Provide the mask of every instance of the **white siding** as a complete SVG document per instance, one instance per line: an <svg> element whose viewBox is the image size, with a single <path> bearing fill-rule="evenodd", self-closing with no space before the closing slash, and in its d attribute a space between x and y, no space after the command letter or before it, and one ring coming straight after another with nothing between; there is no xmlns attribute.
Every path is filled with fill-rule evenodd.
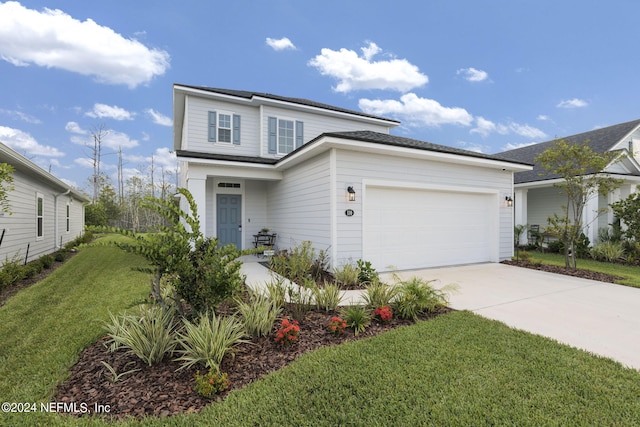
<svg viewBox="0 0 640 427"><path fill-rule="evenodd" d="M268 220L267 213L267 183L263 181L255 181L249 180L245 182L244 201L244 211L243 215L244 221L243 231L244 235L244 248L253 248L253 235L258 233L263 228L267 228L272 232L277 232Z"/></svg>
<svg viewBox="0 0 640 427"><path fill-rule="evenodd" d="M66 205L73 199L65 194L57 197L58 213L57 217L58 227L58 234L56 238L54 206L56 202L55 195L60 193L19 171L15 171L13 175L14 179L14 190L9 195L9 201L12 215L6 214L0 217L0 235L4 229L4 237L0 246L0 264L4 263L7 258L11 259L16 256L24 261L28 248L28 261L36 259L43 255L53 252L59 247L81 235L84 227L84 208L82 202L75 200L70 204L70 231L66 233ZM39 192L43 197L43 236L40 240L36 236L36 196Z"/></svg>
<svg viewBox="0 0 640 427"><path fill-rule="evenodd" d="M255 157L260 155L259 122L259 108L227 102L209 100L197 97L187 96L187 114L185 120L185 128L187 132L187 149L191 151L241 156L250 156ZM208 111L227 111L241 116L241 145L235 145L231 143L214 143L208 141Z"/></svg>
<svg viewBox="0 0 640 427"><path fill-rule="evenodd" d="M330 180L329 154L325 153L286 171L283 181L268 183L268 222L272 232L279 234L276 243L279 249L286 249L296 246L305 240L310 240L315 248L319 250L327 250L330 245L330 209L329 202Z"/></svg>
<svg viewBox="0 0 640 427"><path fill-rule="evenodd" d="M562 215L562 207L567 205L566 197L559 188L553 187L540 188L529 189L527 193L527 221L529 225L539 225L541 230L548 226L548 219L555 213Z"/></svg>
<svg viewBox="0 0 640 427"><path fill-rule="evenodd" d="M344 262L350 259L355 260L362 257L362 234L363 182L367 180L374 180L403 183L411 183L435 186L443 186L494 191L498 193L499 213L499 259L508 259L513 253L513 209L500 202L505 196L512 194L512 173L503 170L432 161L358 153L342 150L337 150L336 205L338 246L337 263ZM346 187L353 184L358 197L355 202L347 202ZM348 218L344 213L346 209L353 209L356 214Z"/></svg>
<svg viewBox="0 0 640 427"><path fill-rule="evenodd" d="M388 134L390 129L389 127L346 118L344 119L322 115L289 110L281 108L270 107L263 107L262 125L264 134L262 135L264 143L262 157L272 157L270 158L282 157L282 155L268 154L268 117L274 117L302 121L304 124L304 136L303 140L305 144L323 133L368 130Z"/></svg>

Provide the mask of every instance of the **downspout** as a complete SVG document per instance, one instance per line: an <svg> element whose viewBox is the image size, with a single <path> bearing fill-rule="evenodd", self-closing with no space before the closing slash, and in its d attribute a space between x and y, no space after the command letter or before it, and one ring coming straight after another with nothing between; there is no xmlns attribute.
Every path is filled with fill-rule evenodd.
<svg viewBox="0 0 640 427"><path fill-rule="evenodd" d="M68 195L71 191L71 187L64 192L58 194L54 194L54 247L59 250L62 246L58 244L59 229L58 216L59 216L58 209L58 197Z"/></svg>

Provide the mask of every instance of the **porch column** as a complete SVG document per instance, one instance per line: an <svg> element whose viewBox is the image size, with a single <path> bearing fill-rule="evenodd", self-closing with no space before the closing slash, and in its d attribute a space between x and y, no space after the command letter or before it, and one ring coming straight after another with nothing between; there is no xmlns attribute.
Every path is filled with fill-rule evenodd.
<svg viewBox="0 0 640 427"><path fill-rule="evenodd" d="M588 237L591 244L595 243L597 239L598 227L597 215L598 213L599 197L597 193L588 199L584 208L582 217L584 234Z"/></svg>
<svg viewBox="0 0 640 427"><path fill-rule="evenodd" d="M514 196L514 216L515 214L514 222L514 226L521 225L527 225L528 218L527 217L527 205L528 189L516 189ZM520 237L520 244L525 246L528 242L527 237L527 233L523 233Z"/></svg>
<svg viewBox="0 0 640 427"><path fill-rule="evenodd" d="M193 197L197 207L198 215L200 223L201 233L202 231L204 235L205 230L207 230L206 217L207 219L206 210L206 179L203 179L190 177L187 182L187 188L191 193ZM182 210L188 211L188 206L184 206Z"/></svg>

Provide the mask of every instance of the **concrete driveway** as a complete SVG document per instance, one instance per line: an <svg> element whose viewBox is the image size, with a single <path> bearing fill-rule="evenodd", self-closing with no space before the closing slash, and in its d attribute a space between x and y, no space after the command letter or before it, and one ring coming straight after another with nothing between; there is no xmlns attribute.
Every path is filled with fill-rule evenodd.
<svg viewBox="0 0 640 427"><path fill-rule="evenodd" d="M640 369L640 289L538 271L501 264L492 263L399 272L402 278L418 276L428 280L438 280L432 285L439 287L452 283L459 285L459 290L450 296L450 307L460 310L469 310L488 318L501 321L515 328L552 338L563 343L614 359L629 367ZM390 282L390 275L383 274L383 278Z"/></svg>

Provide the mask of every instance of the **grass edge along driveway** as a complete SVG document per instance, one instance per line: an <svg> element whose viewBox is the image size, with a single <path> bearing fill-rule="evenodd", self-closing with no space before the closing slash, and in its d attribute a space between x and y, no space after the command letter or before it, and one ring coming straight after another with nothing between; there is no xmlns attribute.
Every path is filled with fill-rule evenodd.
<svg viewBox="0 0 640 427"><path fill-rule="evenodd" d="M433 320L398 329L371 339L323 349L306 355L291 365L231 395L224 401L213 404L201 413L161 419L131 420L119 423L125 425L458 425L485 424L542 425L633 425L640 415L640 373L616 362L556 343L552 340L509 328L503 324L466 312L455 312ZM74 259L84 256L105 265L104 270L80 259L60 268L70 268L58 280L67 290L59 289L46 280L20 293L0 310L0 336L3 343L17 333L21 337L0 350L0 393L4 401L48 401L53 384L62 381L80 350L102 334L99 319L107 319L108 304L114 312L131 305L146 295L148 277L130 270L131 255L112 248L85 248ZM52 414L0 414L0 425L105 425L101 419L79 419ZM66 331L79 323L83 328Z"/></svg>

